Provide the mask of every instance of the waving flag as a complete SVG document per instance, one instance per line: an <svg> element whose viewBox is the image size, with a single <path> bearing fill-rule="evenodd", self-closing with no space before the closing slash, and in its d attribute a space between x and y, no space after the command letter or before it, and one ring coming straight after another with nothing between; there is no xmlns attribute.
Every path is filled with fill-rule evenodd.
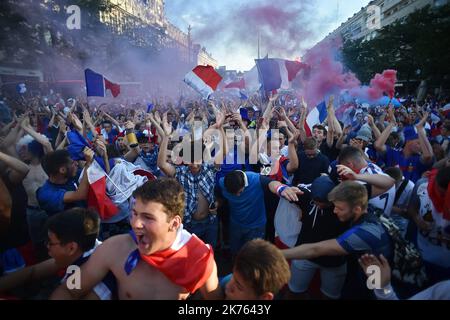
<svg viewBox="0 0 450 320"><path fill-rule="evenodd" d="M255 59L256 65L258 69L259 79L264 91L268 92L279 89L290 89L290 82L295 78L297 74L305 65L299 62L280 59Z"/></svg>
<svg viewBox="0 0 450 320"><path fill-rule="evenodd" d="M106 173L95 160L88 168L87 171L89 186L87 203L89 208L93 208L97 210L102 220L107 220L114 216L118 211L117 207L106 194Z"/></svg>
<svg viewBox="0 0 450 320"><path fill-rule="evenodd" d="M67 132L68 145L67 150L70 155L71 159L76 161L85 159L83 151L85 147L91 148L90 144L86 140L77 130L71 130ZM94 158L103 169L105 171L106 166L101 156L95 155Z"/></svg>
<svg viewBox="0 0 450 320"><path fill-rule="evenodd" d="M226 89L232 88L243 89L245 88L245 81L242 77L242 79L230 83L225 86Z"/></svg>
<svg viewBox="0 0 450 320"><path fill-rule="evenodd" d="M208 65L209 66L198 66L184 76L184 82L190 86L195 90L201 94L204 98L208 98L216 89L222 78L214 69L213 67Z"/></svg>
<svg viewBox="0 0 450 320"><path fill-rule="evenodd" d="M252 68L252 69L244 73L243 80L244 78L244 85L248 92L252 92L257 91L260 87L258 72L256 65Z"/></svg>
<svg viewBox="0 0 450 320"><path fill-rule="evenodd" d="M134 191L135 190L142 185L149 179L143 174L148 173L152 176L151 181L156 178L147 171L143 170L131 163L125 160L121 159L116 161L114 166L109 173L109 178L106 182L106 188L107 194L114 204L119 205L129 199ZM141 171L138 173L135 171Z"/></svg>
<svg viewBox="0 0 450 320"><path fill-rule="evenodd" d="M85 69L85 77L87 93L87 96L95 96L106 97L106 90L110 90L113 97L117 97L120 93L120 85L114 83L105 78L103 75L96 73L90 69Z"/></svg>
<svg viewBox="0 0 450 320"><path fill-rule="evenodd" d="M71 158L76 161L86 159L84 158L83 149L86 147L90 148L90 146L86 140L78 131L74 130L71 130L67 132L67 136L68 144L67 150L69 153Z"/></svg>
<svg viewBox="0 0 450 320"><path fill-rule="evenodd" d="M327 110L325 101L322 101L322 102L309 112L307 116L305 125L305 129L307 136L311 136L312 132L312 129L314 125L323 123L327 117Z"/></svg>

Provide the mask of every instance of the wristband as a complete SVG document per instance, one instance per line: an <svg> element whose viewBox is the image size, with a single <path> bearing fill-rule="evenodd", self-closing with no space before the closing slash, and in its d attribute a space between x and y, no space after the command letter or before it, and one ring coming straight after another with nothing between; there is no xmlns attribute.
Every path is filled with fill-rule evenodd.
<svg viewBox="0 0 450 320"><path fill-rule="evenodd" d="M287 188L288 188L288 186L283 184L279 186L278 186L276 190L277 194L281 197L281 193Z"/></svg>
<svg viewBox="0 0 450 320"><path fill-rule="evenodd" d="M396 295L390 283L388 285L383 288L374 290L375 295L378 299L382 299L387 300L385 299L391 300L395 299Z"/></svg>

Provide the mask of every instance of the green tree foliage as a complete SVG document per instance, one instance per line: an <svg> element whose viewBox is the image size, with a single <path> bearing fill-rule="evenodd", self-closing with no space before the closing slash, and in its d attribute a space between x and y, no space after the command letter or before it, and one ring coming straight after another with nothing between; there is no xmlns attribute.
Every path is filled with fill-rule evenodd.
<svg viewBox="0 0 450 320"><path fill-rule="evenodd" d="M404 19L387 26L377 31L377 36L370 41L354 40L345 41L343 49L343 57L345 65L354 72L363 83L368 83L374 74L388 68L396 69L398 73L398 78L404 80L426 80L437 85L441 84L444 79L450 75L450 4L436 8L428 6L414 12ZM421 71L417 75L417 70Z"/></svg>

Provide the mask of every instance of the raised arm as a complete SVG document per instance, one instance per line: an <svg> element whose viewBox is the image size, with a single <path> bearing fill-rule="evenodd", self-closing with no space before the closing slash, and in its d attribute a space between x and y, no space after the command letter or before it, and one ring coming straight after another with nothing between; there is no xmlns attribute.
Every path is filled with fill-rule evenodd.
<svg viewBox="0 0 450 320"><path fill-rule="evenodd" d="M386 142L392 130L396 125L396 120L393 112L392 107L390 107L389 112L390 117L390 121L389 125L385 128L377 140L375 141L374 146L377 151L381 153L385 153L386 151Z"/></svg>
<svg viewBox="0 0 450 320"><path fill-rule="evenodd" d="M16 119L13 119L11 122L6 125L4 125L4 127L2 123L2 127L0 130L0 135L3 135L11 131L14 125L15 123L16 125Z"/></svg>
<svg viewBox="0 0 450 320"><path fill-rule="evenodd" d="M433 152L432 147L426 135L426 133L424 127L425 124L430 113L426 112L425 112L423 117L420 122L416 125L419 141L422 153L421 158L421 162L424 164L430 164L433 160Z"/></svg>
<svg viewBox="0 0 450 320"><path fill-rule="evenodd" d="M205 137L213 136L211 130L217 130L219 134L219 138L220 148L216 152L214 159L214 163L218 166L223 165L223 160L227 154L228 150L228 146L226 136L225 138L225 133L223 129L223 124L225 120L225 116L222 112L218 111L215 115L216 119L216 123L206 130L204 134L204 138ZM212 151L213 143L211 139L206 145L207 150L206 157L205 161L210 161L211 151Z"/></svg>
<svg viewBox="0 0 450 320"><path fill-rule="evenodd" d="M289 173L293 173L298 169L299 165L299 161L296 148L297 144L298 136L299 135L298 131L295 133L291 133L288 129L288 154L289 162L286 168L288 172Z"/></svg>
<svg viewBox="0 0 450 320"><path fill-rule="evenodd" d="M10 180L15 184L17 184L21 183L28 173L30 169L29 166L17 158L11 156L7 154L0 151L0 161L5 162L6 166L12 169L9 176Z"/></svg>
<svg viewBox="0 0 450 320"><path fill-rule="evenodd" d="M107 113L105 112L103 112L105 117L111 121L111 123L113 123L117 128L119 132L122 131L120 125L120 123L114 118Z"/></svg>
<svg viewBox="0 0 450 320"><path fill-rule="evenodd" d="M133 162L137 159L138 155L139 157L140 149L138 145L134 147L131 147L130 145L130 149L124 156L124 158L126 161ZM135 126L133 122L129 121L128 121L124 124L125 126L125 130L127 131L131 130L130 131L134 130Z"/></svg>
<svg viewBox="0 0 450 320"><path fill-rule="evenodd" d="M98 135L98 134L92 122L92 119L90 115L88 110L85 108L83 108L83 120L84 120L87 127L90 131L94 137L95 139Z"/></svg>
<svg viewBox="0 0 450 320"><path fill-rule="evenodd" d="M336 118L335 114L334 105L334 97L332 94L329 98L327 105L328 121L327 140L326 140L328 147L332 147L333 146L334 138L335 134L340 135L342 132L342 128L341 128L339 123Z"/></svg>
<svg viewBox="0 0 450 320"><path fill-rule="evenodd" d="M269 123L273 115L273 106L275 102L278 97L278 95L274 95L276 96L271 97L268 102L267 106L263 114L263 118L265 122L266 120L268 124Z"/></svg>
<svg viewBox="0 0 450 320"><path fill-rule="evenodd" d="M14 146L15 146L17 141L21 135L21 132L23 132L23 130L20 125L20 124L24 119L24 115L23 117L19 117L17 120L17 125L13 128L11 129L3 140L2 145L8 153L12 154L13 155L17 155Z"/></svg>
<svg viewBox="0 0 450 320"><path fill-rule="evenodd" d="M285 109L284 108L280 108L278 113L282 120L285 121L286 124L289 130L290 130L294 135L297 130L297 129L290 119L286 113Z"/></svg>
<svg viewBox="0 0 450 320"><path fill-rule="evenodd" d="M109 160L106 147L106 144L103 138L104 137L98 136L94 142L94 143L96 150L96 151L102 158L105 165L106 173L109 173L110 171L110 167Z"/></svg>
<svg viewBox="0 0 450 320"><path fill-rule="evenodd" d="M306 140L306 135L305 126L307 114L307 105L302 96L301 101L301 106L300 119L297 127L300 133L300 139L302 143Z"/></svg>
<svg viewBox="0 0 450 320"><path fill-rule="evenodd" d="M372 116L371 115L367 115L368 119L368 123L371 129L375 139L378 139L381 135L381 133L377 126L376 127L375 122Z"/></svg>
<svg viewBox="0 0 450 320"><path fill-rule="evenodd" d="M163 133L162 140L158 154L157 165L168 177L174 177L176 172L175 167L167 161L167 151L169 139L172 132L172 126L168 124L169 123L163 121Z"/></svg>
<svg viewBox="0 0 450 320"><path fill-rule="evenodd" d="M29 122L29 118L26 118L21 124L21 126L25 132L26 132L32 136L35 140L43 146L45 154L53 151L53 148L48 138L38 133L31 127Z"/></svg>
<svg viewBox="0 0 450 320"><path fill-rule="evenodd" d="M69 113L68 120L73 126L75 130L82 134L83 128L82 124L78 117L73 113Z"/></svg>
<svg viewBox="0 0 450 320"><path fill-rule="evenodd" d="M395 126L395 124L391 122L383 131L377 140L375 141L374 146L377 152L384 153L386 152L386 142L392 130Z"/></svg>
<svg viewBox="0 0 450 320"><path fill-rule="evenodd" d="M83 151L85 158L86 162L82 178L78 188L76 191L71 191L65 192L63 199L64 203L72 203L77 201L86 200L88 194L89 184L87 174L87 170L94 160L94 151L85 146Z"/></svg>
<svg viewBox="0 0 450 320"><path fill-rule="evenodd" d="M356 180L366 182L372 186L372 197L378 196L384 193L390 189L395 184L395 180L389 176L384 174L357 174L349 168L343 165L337 165L337 170L338 174L343 176L351 180Z"/></svg>
<svg viewBox="0 0 450 320"><path fill-rule="evenodd" d="M336 148L338 149L342 149L344 145L345 140L347 137L353 126L349 125L345 127L341 135L339 135L339 137L336 143Z"/></svg>

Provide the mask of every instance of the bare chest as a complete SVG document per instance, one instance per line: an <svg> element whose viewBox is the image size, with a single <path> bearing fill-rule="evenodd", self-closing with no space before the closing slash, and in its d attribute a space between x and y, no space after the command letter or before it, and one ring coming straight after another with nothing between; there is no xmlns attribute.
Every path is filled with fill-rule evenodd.
<svg viewBox="0 0 450 320"><path fill-rule="evenodd" d="M187 293L185 289L173 283L160 272L156 269L148 265L144 262L140 261L135 269L131 273L130 275L126 275L123 266L113 271L118 281L118 291L119 299L124 300L182 300L187 298L189 294Z"/></svg>

